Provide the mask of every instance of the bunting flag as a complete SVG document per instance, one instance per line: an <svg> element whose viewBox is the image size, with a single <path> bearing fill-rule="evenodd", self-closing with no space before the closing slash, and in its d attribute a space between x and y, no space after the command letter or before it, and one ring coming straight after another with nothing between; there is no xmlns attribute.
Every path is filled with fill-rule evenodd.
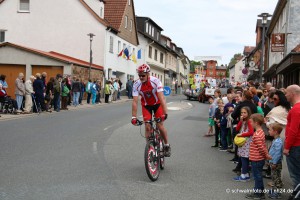
<svg viewBox="0 0 300 200"><path fill-rule="evenodd" d="M123 52L124 52L123 58L124 57L125 59L124 55L125 55L128 61L129 57L129 52L127 48L125 48Z"/></svg>
<svg viewBox="0 0 300 200"><path fill-rule="evenodd" d="M141 50L142 49L138 50L137 57L139 59L141 59Z"/></svg>
<svg viewBox="0 0 300 200"><path fill-rule="evenodd" d="M123 52L123 48L118 55L118 57L122 56Z"/></svg>

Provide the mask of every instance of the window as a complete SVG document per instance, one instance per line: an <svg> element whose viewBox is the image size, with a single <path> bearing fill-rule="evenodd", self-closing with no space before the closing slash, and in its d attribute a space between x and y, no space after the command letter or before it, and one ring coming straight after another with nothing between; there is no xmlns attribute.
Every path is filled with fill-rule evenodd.
<svg viewBox="0 0 300 200"><path fill-rule="evenodd" d="M131 3L131 0L128 0L128 4L130 7Z"/></svg>
<svg viewBox="0 0 300 200"><path fill-rule="evenodd" d="M149 50L148 55L149 58L152 58L152 48L153 47L149 46Z"/></svg>
<svg viewBox="0 0 300 200"><path fill-rule="evenodd" d="M118 54L121 50L121 41L118 41Z"/></svg>
<svg viewBox="0 0 300 200"><path fill-rule="evenodd" d="M125 16L125 28L129 27L128 26L128 16Z"/></svg>
<svg viewBox="0 0 300 200"><path fill-rule="evenodd" d="M126 45L127 44L123 43L123 51L125 49Z"/></svg>
<svg viewBox="0 0 300 200"><path fill-rule="evenodd" d="M163 63L164 59L164 55L161 51L160 56L160 63L164 64Z"/></svg>
<svg viewBox="0 0 300 200"><path fill-rule="evenodd" d="M160 34L161 33L157 32L157 39L159 42L159 38Z"/></svg>
<svg viewBox="0 0 300 200"><path fill-rule="evenodd" d="M103 18L103 7L101 7L100 10L100 17Z"/></svg>
<svg viewBox="0 0 300 200"><path fill-rule="evenodd" d="M158 61L157 60L157 56L158 52L156 48L155 51L154 60Z"/></svg>
<svg viewBox="0 0 300 200"><path fill-rule="evenodd" d="M152 27L152 31L151 36L154 37L154 27Z"/></svg>
<svg viewBox="0 0 300 200"><path fill-rule="evenodd" d="M30 3L29 0L20 0L20 6L19 10L22 11L29 11L29 6L30 8L29 3Z"/></svg>
<svg viewBox="0 0 300 200"><path fill-rule="evenodd" d="M132 31L133 24L133 20L130 20L130 31Z"/></svg>
<svg viewBox="0 0 300 200"><path fill-rule="evenodd" d="M109 52L112 53L113 53L113 38L114 37L110 36L110 41Z"/></svg>
<svg viewBox="0 0 300 200"><path fill-rule="evenodd" d="M5 42L5 31L1 30L0 31L0 42Z"/></svg>
<svg viewBox="0 0 300 200"><path fill-rule="evenodd" d="M145 26L146 26L145 30L146 34L148 31L148 25L150 24L146 23Z"/></svg>

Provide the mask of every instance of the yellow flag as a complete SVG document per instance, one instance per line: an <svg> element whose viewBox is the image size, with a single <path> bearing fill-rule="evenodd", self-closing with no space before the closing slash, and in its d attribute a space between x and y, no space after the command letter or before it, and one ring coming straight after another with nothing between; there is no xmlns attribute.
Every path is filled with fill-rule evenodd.
<svg viewBox="0 0 300 200"><path fill-rule="evenodd" d="M137 61L136 56L134 51L131 56L131 59L136 65Z"/></svg>

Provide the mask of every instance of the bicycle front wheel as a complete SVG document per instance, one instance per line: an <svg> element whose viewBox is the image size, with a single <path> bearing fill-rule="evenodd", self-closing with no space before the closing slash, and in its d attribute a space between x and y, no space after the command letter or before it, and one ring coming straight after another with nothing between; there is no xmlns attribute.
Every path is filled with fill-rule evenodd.
<svg viewBox="0 0 300 200"><path fill-rule="evenodd" d="M160 154L160 169L162 169L162 171L165 167L165 163L164 148L164 143L162 139L160 137L159 142L160 152L159 150Z"/></svg>
<svg viewBox="0 0 300 200"><path fill-rule="evenodd" d="M160 157L159 153L155 148L155 146L152 141L148 141L145 148L145 152L144 156L145 164L146 171L148 176L151 181L155 181L158 179L160 172Z"/></svg>

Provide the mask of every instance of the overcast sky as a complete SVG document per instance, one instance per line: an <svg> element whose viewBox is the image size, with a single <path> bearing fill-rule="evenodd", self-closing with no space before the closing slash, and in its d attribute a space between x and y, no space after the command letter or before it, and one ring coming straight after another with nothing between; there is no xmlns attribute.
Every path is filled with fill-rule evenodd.
<svg viewBox="0 0 300 200"><path fill-rule="evenodd" d="M171 38L176 45L182 48L191 61L196 56L222 56L222 60L219 64L228 64L235 53L243 53L244 46L255 46L255 31L257 15L263 12L267 12L273 14L278 0L134 0L135 8L135 12L137 16L142 16L149 17L164 29L163 34Z"/></svg>

